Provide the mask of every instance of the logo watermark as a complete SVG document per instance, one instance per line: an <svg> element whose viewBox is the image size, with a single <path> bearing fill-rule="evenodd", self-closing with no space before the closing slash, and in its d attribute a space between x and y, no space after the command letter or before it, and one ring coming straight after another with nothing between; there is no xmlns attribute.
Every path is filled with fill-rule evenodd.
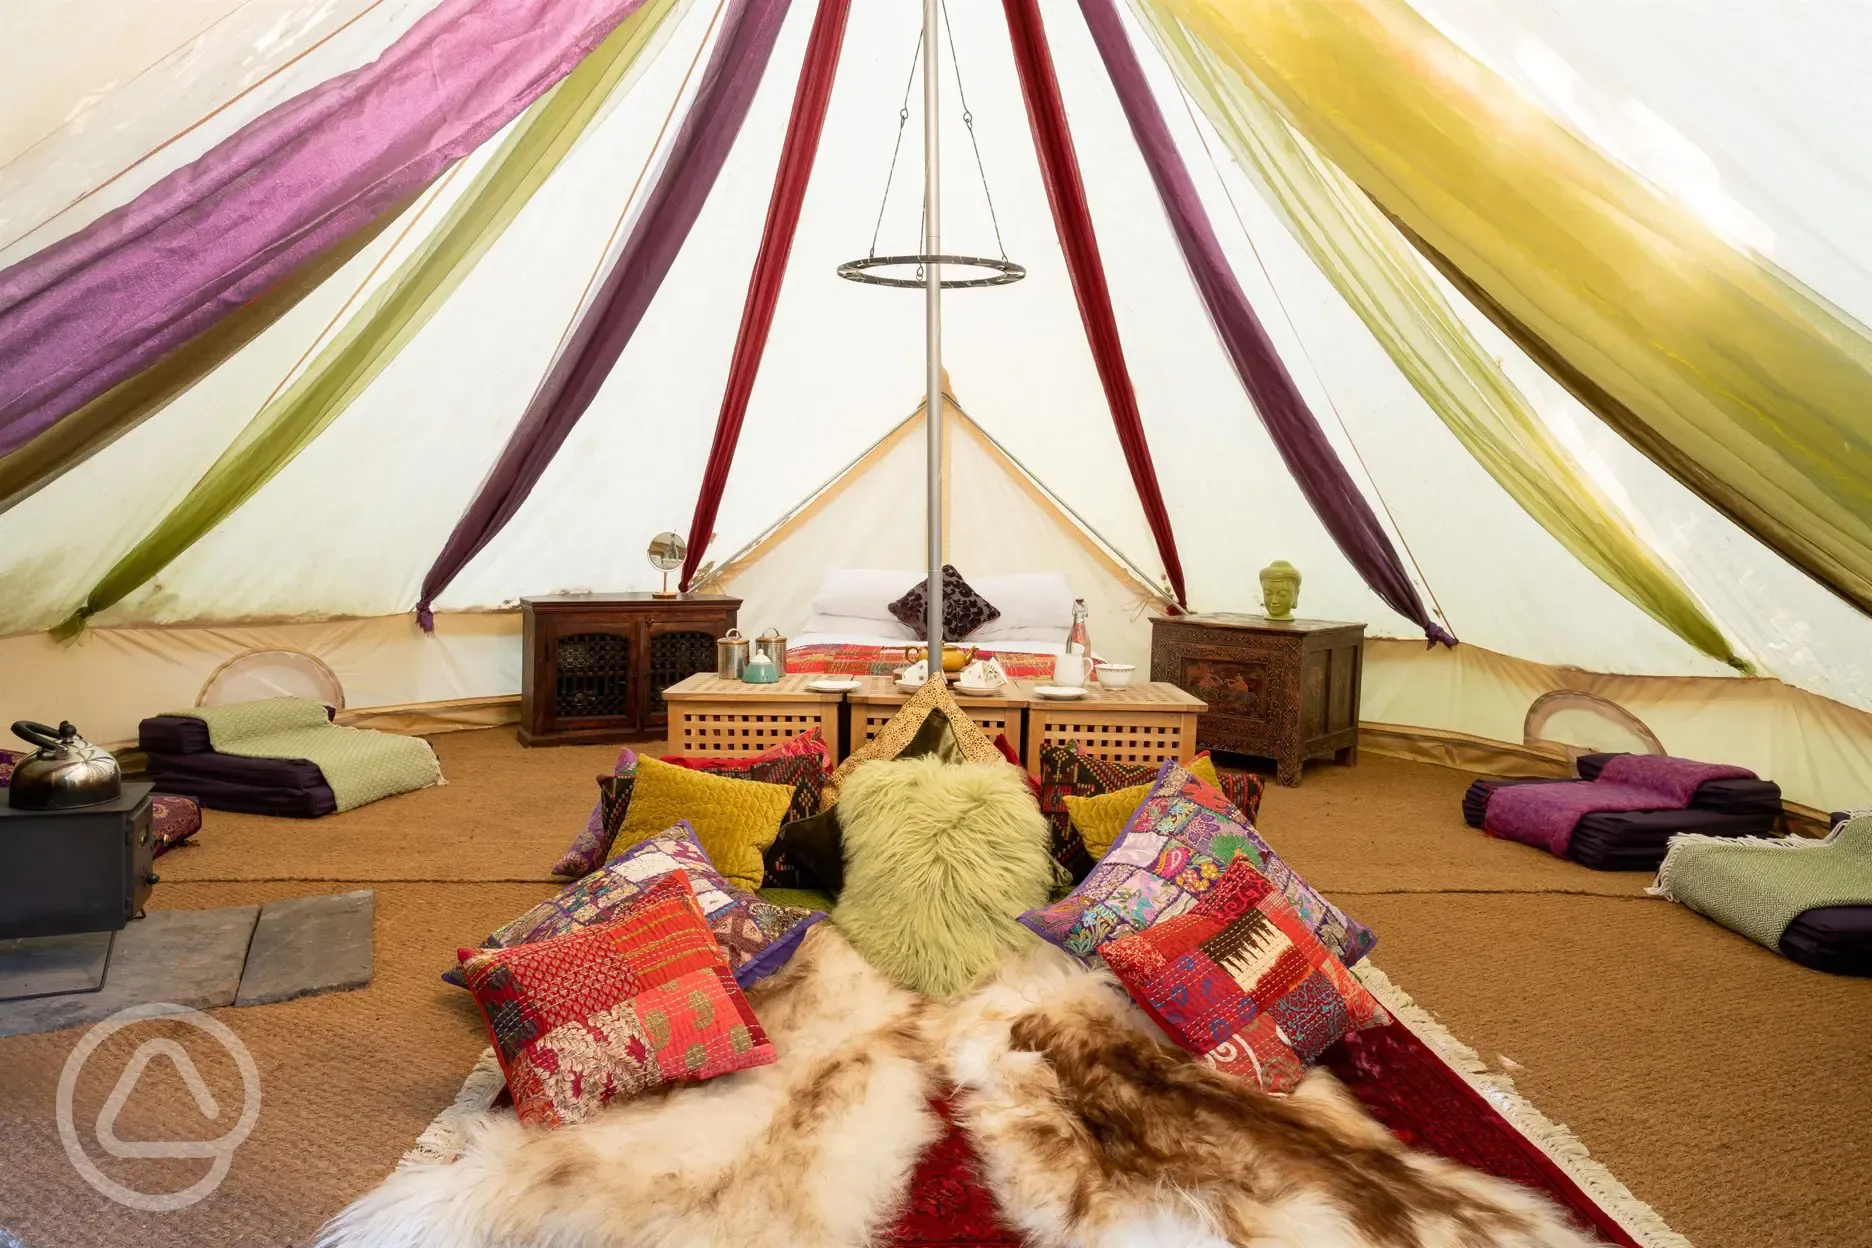
<svg viewBox="0 0 1872 1248"><path fill-rule="evenodd" d="M170 1212L193 1206L216 1190L230 1170L233 1155L256 1125L261 1103L259 1073L251 1054L231 1029L210 1015L166 1002L127 1007L98 1023L83 1036L66 1061L57 1089L56 1118L59 1134L72 1165L94 1189L119 1204L146 1212ZM147 1040L136 1049L98 1114L95 1133L103 1152L120 1159L210 1158L210 1169L201 1179L179 1192L151 1195L131 1189L106 1176L86 1153L73 1122L73 1100L78 1077L91 1056L109 1038L130 1025L154 1019L166 1019L190 1025L220 1044L234 1061L242 1078L242 1107L234 1125L220 1138L203 1141L123 1141L116 1136L116 1120L149 1062L159 1054L171 1060L204 1118L221 1122L223 1112L184 1046L164 1036Z"/></svg>

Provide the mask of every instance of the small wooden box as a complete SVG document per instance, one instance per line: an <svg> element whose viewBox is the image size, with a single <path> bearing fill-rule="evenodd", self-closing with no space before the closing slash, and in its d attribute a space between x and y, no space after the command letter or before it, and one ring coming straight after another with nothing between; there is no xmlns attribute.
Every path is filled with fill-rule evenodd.
<svg viewBox="0 0 1872 1248"><path fill-rule="evenodd" d="M1274 759L1280 784L1298 785L1306 759L1331 757L1346 765L1356 764L1364 624L1218 613L1153 618L1152 678L1173 683L1205 699L1210 707L1197 728L1202 746Z"/></svg>
<svg viewBox="0 0 1872 1248"><path fill-rule="evenodd" d="M850 704L849 747L841 752L841 758L872 740L914 694L897 688L894 676L868 676L856 678L863 682L860 688L846 696ZM1017 753L1021 751L1029 696L1019 682L1010 681L1000 692L992 695L976 695L959 692L951 683L951 692L957 703L969 717L992 741L996 736L1005 734Z"/></svg>
<svg viewBox="0 0 1872 1248"><path fill-rule="evenodd" d="M1130 763L1186 762L1196 754L1197 716L1207 708L1203 702L1173 685L1153 682L1106 690L1091 684L1085 697L1074 700L1054 700L1030 695L1025 757L1029 771L1039 775L1041 746L1047 742L1076 741L1082 753L1098 759ZM1016 682L1027 689L1035 682Z"/></svg>
<svg viewBox="0 0 1872 1248"><path fill-rule="evenodd" d="M743 757L755 755L817 727L836 758L842 752L839 728L841 693L808 691L806 683L823 678L807 674L789 674L773 684L752 684L738 680L724 680L711 673L697 673L661 691L668 710L669 750L683 756Z"/></svg>
<svg viewBox="0 0 1872 1248"><path fill-rule="evenodd" d="M141 912L157 878L152 872L152 813L149 782L125 782L117 800L69 810L16 810L9 805L7 789L0 789L0 940L118 930Z"/></svg>

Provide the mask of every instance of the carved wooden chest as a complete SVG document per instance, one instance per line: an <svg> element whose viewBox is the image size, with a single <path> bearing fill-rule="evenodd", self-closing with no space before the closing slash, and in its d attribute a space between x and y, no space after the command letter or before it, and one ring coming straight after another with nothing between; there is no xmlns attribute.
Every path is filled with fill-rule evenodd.
<svg viewBox="0 0 1872 1248"><path fill-rule="evenodd" d="M1304 760L1331 757L1344 765L1356 764L1364 624L1294 619L1279 621L1251 615L1219 613L1153 618L1152 679L1171 683L1209 704L1197 725L1200 746L1274 759L1280 784L1298 785Z"/></svg>

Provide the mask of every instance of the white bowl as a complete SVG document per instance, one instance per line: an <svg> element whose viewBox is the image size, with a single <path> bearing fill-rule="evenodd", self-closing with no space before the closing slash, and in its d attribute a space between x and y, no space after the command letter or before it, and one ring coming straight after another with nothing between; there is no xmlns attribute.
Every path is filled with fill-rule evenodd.
<svg viewBox="0 0 1872 1248"><path fill-rule="evenodd" d="M1135 669L1135 665L1127 664L1107 663L1100 666L1096 672L1096 680L1101 687L1114 689L1125 687L1131 682Z"/></svg>

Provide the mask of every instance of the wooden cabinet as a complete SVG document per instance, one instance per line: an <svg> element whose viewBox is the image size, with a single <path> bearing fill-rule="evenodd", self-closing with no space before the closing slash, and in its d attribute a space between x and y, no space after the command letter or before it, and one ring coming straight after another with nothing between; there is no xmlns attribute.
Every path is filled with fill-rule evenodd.
<svg viewBox="0 0 1872 1248"><path fill-rule="evenodd" d="M667 732L668 715L662 692L691 675L716 668L716 640L735 626L740 599L714 595L690 595L665 599L647 593L555 595L521 599L524 629L523 709L518 738L524 746L654 738Z"/></svg>
<svg viewBox="0 0 1872 1248"><path fill-rule="evenodd" d="M1209 704L1199 719L1197 737L1201 746L1274 759L1280 784L1298 785L1306 759L1332 757L1344 765L1356 764L1364 624L1217 613L1153 618L1152 679L1172 683Z"/></svg>

